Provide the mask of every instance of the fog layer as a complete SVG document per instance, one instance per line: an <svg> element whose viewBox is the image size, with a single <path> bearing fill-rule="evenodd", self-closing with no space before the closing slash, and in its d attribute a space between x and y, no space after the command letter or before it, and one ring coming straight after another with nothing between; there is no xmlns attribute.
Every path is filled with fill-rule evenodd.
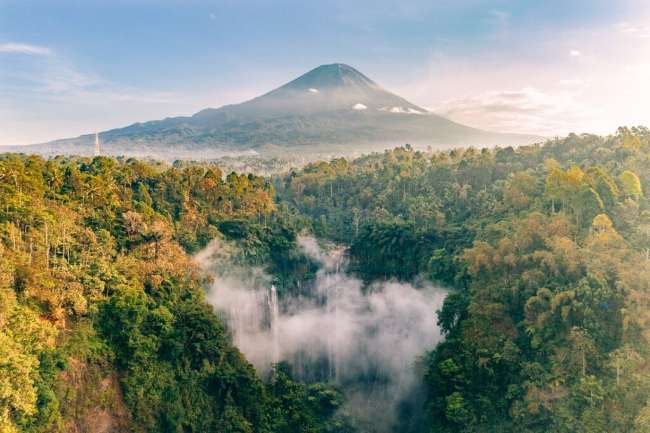
<svg viewBox="0 0 650 433"><path fill-rule="evenodd" d="M285 361L290 363L297 378L306 381L332 381L343 389L348 399L347 411L370 429L376 431L389 431L395 420L397 406L410 398L418 381L415 366L418 358L437 344L442 339L436 323L436 311L441 307L446 292L427 284L417 288L410 284L397 282L377 283L364 288L362 281L346 273L344 248L331 245L322 249L312 237L301 237L299 241L304 252L321 265L308 296L295 297L285 294L279 300L269 277L260 270L235 266L224 259L229 246L215 241L196 257L215 277L207 299L225 318L233 334L234 342L263 376L269 374L274 363Z"/></svg>

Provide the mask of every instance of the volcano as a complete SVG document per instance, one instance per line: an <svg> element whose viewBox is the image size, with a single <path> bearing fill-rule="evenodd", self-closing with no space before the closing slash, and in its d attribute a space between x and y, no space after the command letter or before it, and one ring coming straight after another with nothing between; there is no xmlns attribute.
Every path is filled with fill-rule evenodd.
<svg viewBox="0 0 650 433"><path fill-rule="evenodd" d="M205 109L189 117L176 117L136 124L99 133L103 152L113 154L160 156L165 155L188 155L198 158L220 152L248 152L279 154L283 152L317 154L378 150L408 143L414 146L429 146L434 147L516 145L540 141L542 137L484 131L456 123L422 108L387 90L351 66L339 63L320 66L276 89L243 103ZM33 150L48 153L68 153L89 154L93 148L94 133L75 138L61 140L34 146Z"/></svg>

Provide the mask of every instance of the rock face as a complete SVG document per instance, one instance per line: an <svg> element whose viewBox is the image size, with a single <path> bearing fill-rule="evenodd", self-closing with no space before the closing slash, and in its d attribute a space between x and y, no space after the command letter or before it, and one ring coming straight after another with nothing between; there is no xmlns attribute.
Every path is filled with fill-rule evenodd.
<svg viewBox="0 0 650 433"><path fill-rule="evenodd" d="M146 155L158 156L170 153L180 156L185 152L201 157L197 150L210 153L251 151L264 152L273 149L280 152L290 147L292 151L319 152L335 150L340 152L384 148L408 143L425 146L466 146L527 144L542 139L534 136L488 132L458 124L428 111L388 91L351 66L336 63L320 66L276 89L246 102L203 110L189 117L178 117L136 124L123 128L110 130L99 134L104 152L115 154ZM94 134L34 146L31 150L43 153L92 153Z"/></svg>
<svg viewBox="0 0 650 433"><path fill-rule="evenodd" d="M130 416L122 397L117 374L107 365L88 364L72 358L69 360L70 366L62 375L59 392L63 397L62 413L64 422L64 431L71 433L125 433L131 431L129 427Z"/></svg>

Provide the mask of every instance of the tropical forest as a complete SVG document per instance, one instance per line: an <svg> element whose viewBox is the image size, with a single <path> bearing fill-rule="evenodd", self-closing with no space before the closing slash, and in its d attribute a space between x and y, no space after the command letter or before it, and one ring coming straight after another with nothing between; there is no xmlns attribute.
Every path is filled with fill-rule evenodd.
<svg viewBox="0 0 650 433"><path fill-rule="evenodd" d="M576 135L518 147L460 147L450 150L416 150L410 144L353 158L322 160L265 175L222 171L218 163L177 161L173 163L127 157L36 156L17 153L0 154L0 433L85 432L360 433L364 432L461 433L650 433L650 130L633 126L608 136Z"/></svg>

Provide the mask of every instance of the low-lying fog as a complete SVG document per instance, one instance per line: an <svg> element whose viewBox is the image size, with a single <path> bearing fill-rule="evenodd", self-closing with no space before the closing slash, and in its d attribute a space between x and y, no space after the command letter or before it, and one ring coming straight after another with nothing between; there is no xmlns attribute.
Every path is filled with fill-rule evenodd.
<svg viewBox="0 0 650 433"><path fill-rule="evenodd" d="M207 299L224 316L232 331L235 343L263 376L268 375L274 363L288 361L296 377L307 382L330 381L341 387L348 399L346 411L374 431L389 431L395 420L398 405L413 401L417 381L416 365L417 359L442 339L437 323L436 311L442 306L446 291L426 284L416 287L408 283L390 282L376 283L364 289L363 282L346 272L344 248L330 245L324 250L312 237L301 237L299 241L304 252L321 264L309 296L296 297L288 295L279 298L268 277L261 270L234 266L224 259L223 251L233 247L215 240L197 256L198 261L213 273L215 279Z"/></svg>

